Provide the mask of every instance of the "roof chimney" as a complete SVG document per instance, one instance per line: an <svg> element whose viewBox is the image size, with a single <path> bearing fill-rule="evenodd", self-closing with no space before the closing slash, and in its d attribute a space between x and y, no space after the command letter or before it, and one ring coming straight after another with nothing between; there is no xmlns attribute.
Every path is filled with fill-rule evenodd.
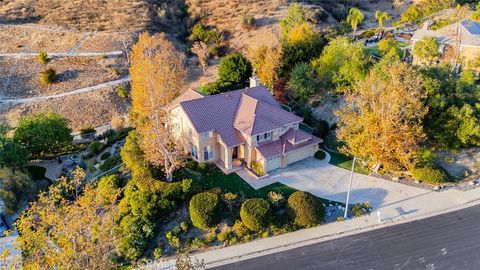
<svg viewBox="0 0 480 270"><path fill-rule="evenodd" d="M261 85L259 80L258 76L254 75L255 76L250 77L250 85L251 89L252 87L256 87Z"/></svg>

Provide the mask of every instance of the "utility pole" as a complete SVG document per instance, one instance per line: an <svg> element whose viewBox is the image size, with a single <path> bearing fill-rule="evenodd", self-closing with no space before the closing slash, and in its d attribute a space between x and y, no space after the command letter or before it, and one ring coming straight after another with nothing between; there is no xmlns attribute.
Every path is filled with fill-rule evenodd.
<svg viewBox="0 0 480 270"><path fill-rule="evenodd" d="M356 163L356 157L354 156L352 164L351 174L350 175L349 186L347 194L345 210L344 215L344 219L346 219L347 218L348 210L350 195L352 187L352 183L354 171L355 161Z"/></svg>

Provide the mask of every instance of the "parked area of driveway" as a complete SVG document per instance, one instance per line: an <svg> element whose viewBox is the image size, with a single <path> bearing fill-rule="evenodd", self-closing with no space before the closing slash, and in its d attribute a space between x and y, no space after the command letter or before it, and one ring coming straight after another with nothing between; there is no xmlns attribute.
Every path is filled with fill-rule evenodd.
<svg viewBox="0 0 480 270"><path fill-rule="evenodd" d="M283 169L276 170L266 177L259 179L248 178L242 175L243 179L256 189L278 182L297 189L309 192L317 196L322 198L340 202L344 202L346 198L351 172L342 168L329 164L330 157L327 152L326 158L322 160L311 158L295 163ZM352 185L352 191L350 199L350 203L358 203L369 202L372 207L377 208L384 206L388 204L432 192L427 190L406 185L358 173L354 173Z"/></svg>
<svg viewBox="0 0 480 270"><path fill-rule="evenodd" d="M373 209L374 215L379 215L382 220L394 219L411 215L415 215L425 211L428 212L438 207L445 208L460 202L464 202L463 192L454 189L438 192L415 187L363 174L354 173L350 201L351 204L368 202ZM258 179L251 177L242 170L238 173L246 182L256 189L264 187L273 183L278 182L302 191L306 191L325 199L341 202L345 202L346 200L350 176L350 171L344 169L333 165L329 164L330 156L327 152L326 158L322 160L311 158L295 163L285 168L274 171L264 178ZM431 200L435 197L435 203Z"/></svg>

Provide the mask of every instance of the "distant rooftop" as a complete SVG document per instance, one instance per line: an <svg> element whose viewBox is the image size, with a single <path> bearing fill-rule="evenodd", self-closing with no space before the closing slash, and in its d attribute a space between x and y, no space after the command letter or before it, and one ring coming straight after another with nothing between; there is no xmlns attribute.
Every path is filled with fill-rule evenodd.
<svg viewBox="0 0 480 270"><path fill-rule="evenodd" d="M446 44L455 44L460 43L461 45L468 46L480 47L480 23L470 20L462 20L462 21L443 27L437 30L433 30L422 28L417 30L411 38L413 41L417 41L429 36L436 37L439 43Z"/></svg>

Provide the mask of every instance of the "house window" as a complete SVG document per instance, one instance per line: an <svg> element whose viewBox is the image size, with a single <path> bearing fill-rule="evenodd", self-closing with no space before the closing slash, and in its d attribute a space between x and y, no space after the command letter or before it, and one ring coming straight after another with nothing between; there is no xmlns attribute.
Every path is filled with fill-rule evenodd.
<svg viewBox="0 0 480 270"><path fill-rule="evenodd" d="M210 161L214 159L214 155L213 146L209 145L205 147L204 148L204 160L206 161Z"/></svg>
<svg viewBox="0 0 480 270"><path fill-rule="evenodd" d="M196 160L198 160L198 150L196 146L192 144L191 147L191 153L192 157Z"/></svg>
<svg viewBox="0 0 480 270"><path fill-rule="evenodd" d="M213 131L208 131L210 132L206 132L202 133L202 139L205 140L209 139L209 138L213 137Z"/></svg>
<svg viewBox="0 0 480 270"><path fill-rule="evenodd" d="M268 140L271 138L271 132L267 132L269 133L265 133L263 134L257 135L257 142L260 142Z"/></svg>

